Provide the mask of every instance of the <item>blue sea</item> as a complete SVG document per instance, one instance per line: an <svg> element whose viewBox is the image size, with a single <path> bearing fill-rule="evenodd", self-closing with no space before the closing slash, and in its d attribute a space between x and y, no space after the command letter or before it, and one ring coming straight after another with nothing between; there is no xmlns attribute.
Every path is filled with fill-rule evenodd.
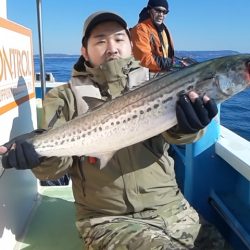
<svg viewBox="0 0 250 250"><path fill-rule="evenodd" d="M250 88L248 88L221 104L221 124L228 128L249 141L250 141ZM74 65L78 59L78 56L72 55L58 55L49 55L45 56L45 72L52 72L57 82L58 81L68 81L71 75L71 71ZM40 57L34 56L35 72L40 72L39 58ZM203 53L202 57L196 58L199 61L210 59L211 57L215 57L219 55L216 55L208 56L208 54L204 55Z"/></svg>

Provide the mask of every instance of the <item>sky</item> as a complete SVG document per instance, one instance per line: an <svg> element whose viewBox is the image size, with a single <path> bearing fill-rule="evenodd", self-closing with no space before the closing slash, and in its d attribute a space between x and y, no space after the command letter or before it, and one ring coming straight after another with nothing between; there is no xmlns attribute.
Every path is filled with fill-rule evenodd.
<svg viewBox="0 0 250 250"><path fill-rule="evenodd" d="M250 0L168 0L169 6L169 12L165 19L165 23L171 32L176 50L185 50L189 51L198 50L233 50L242 53L250 53L250 24L249 18L250 4ZM43 34L43 47L45 53L62 53L76 55L80 54L82 31L84 20L93 12L102 10L113 11L121 15L128 22L128 27L132 27L137 23L139 13L143 7L147 5L148 0L91 0L87 1L81 0L42 0ZM39 54L36 0L7 0L7 18L24 26L32 30L34 54Z"/></svg>

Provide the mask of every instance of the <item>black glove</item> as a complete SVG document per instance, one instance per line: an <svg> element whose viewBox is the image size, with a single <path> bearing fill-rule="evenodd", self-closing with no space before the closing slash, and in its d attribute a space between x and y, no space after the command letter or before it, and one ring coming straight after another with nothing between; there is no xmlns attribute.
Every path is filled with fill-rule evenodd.
<svg viewBox="0 0 250 250"><path fill-rule="evenodd" d="M199 63L196 60L189 57L176 57L175 55L174 60L173 68L183 68L191 65Z"/></svg>
<svg viewBox="0 0 250 250"><path fill-rule="evenodd" d="M33 132L19 136L9 142L3 145L9 149L2 157L2 164L3 168L7 169L10 168L14 168L20 170L27 169L31 169L40 164L42 162L41 161L32 144L26 141L27 138L32 138L35 134L39 134L46 130L35 130ZM11 148L13 144L14 142L16 145L14 149Z"/></svg>
<svg viewBox="0 0 250 250"><path fill-rule="evenodd" d="M173 64L173 60L170 58L166 58L159 56L154 56L154 58L157 64L161 69L162 70L166 70L166 71L170 70Z"/></svg>
<svg viewBox="0 0 250 250"><path fill-rule="evenodd" d="M36 166L40 164L40 160L38 155L35 150L32 144L31 144L26 141L17 141L15 142L16 146L15 149L10 149L7 153L3 155L2 160L2 164L3 168L7 169L10 168L15 168L20 170L25 169L31 169Z"/></svg>
<svg viewBox="0 0 250 250"><path fill-rule="evenodd" d="M205 103L203 102L203 98L200 97L196 98L194 103L192 103L188 96L185 94L181 94L177 102L176 107L176 114L178 125L178 129L180 132L187 133L195 133L202 129L209 124L213 117L215 117L218 112L217 106L213 99L211 99Z"/></svg>

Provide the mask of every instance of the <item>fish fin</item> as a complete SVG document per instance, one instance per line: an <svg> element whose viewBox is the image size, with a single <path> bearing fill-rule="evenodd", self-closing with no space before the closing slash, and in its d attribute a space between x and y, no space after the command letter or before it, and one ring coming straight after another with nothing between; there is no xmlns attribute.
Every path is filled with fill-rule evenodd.
<svg viewBox="0 0 250 250"><path fill-rule="evenodd" d="M111 152L101 155L100 155L96 157L99 158L100 162L100 169L104 168L106 165L108 163L115 153L116 152Z"/></svg>
<svg viewBox="0 0 250 250"><path fill-rule="evenodd" d="M87 104L89 108L89 110L92 110L100 106L106 102L104 100L93 97L84 96L84 97L81 98L87 103Z"/></svg>

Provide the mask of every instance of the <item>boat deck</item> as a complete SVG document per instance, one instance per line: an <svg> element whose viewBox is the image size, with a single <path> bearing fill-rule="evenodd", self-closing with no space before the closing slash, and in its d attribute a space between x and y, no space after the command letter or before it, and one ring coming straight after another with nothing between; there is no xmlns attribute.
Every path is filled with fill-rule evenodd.
<svg viewBox="0 0 250 250"><path fill-rule="evenodd" d="M52 186L48 187L42 187L38 200L33 210L33 214L31 216L26 230L23 236L19 241L15 249L36 250L59 250L65 249L69 250L82 249L82 243L74 223L75 221L75 214L74 199L72 193L71 186Z"/></svg>

